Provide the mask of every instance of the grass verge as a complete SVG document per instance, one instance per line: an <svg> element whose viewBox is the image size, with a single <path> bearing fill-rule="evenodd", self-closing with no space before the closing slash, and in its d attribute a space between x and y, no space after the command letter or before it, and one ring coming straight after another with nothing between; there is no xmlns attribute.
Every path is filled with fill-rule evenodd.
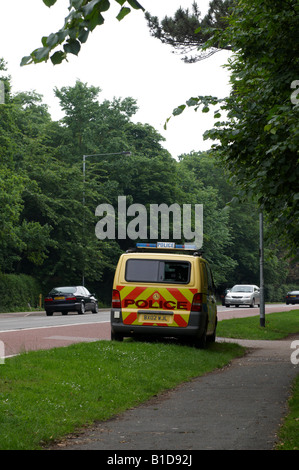
<svg viewBox="0 0 299 470"><path fill-rule="evenodd" d="M29 352L6 360L4 365L0 365L0 450L31 450L40 448L45 445L97 420L105 420L118 413L137 405L164 390L172 388L182 382L224 366L234 358L243 354L245 350L236 344L215 343L206 350L198 350L192 347L175 344L130 342L122 343L103 341L92 343L82 343L63 348Z"/></svg>
<svg viewBox="0 0 299 470"><path fill-rule="evenodd" d="M289 412L287 416L284 420L283 424L278 434L279 442L276 448L278 450L299 450L299 374L294 382L292 392L292 396L289 401Z"/></svg>
<svg viewBox="0 0 299 470"><path fill-rule="evenodd" d="M260 327L259 316L231 319L218 322L217 331L217 337L225 337L242 339L263 340L276 340L281 339L291 334L299 333L299 310L292 310L292 311L268 314L265 317L265 327Z"/></svg>

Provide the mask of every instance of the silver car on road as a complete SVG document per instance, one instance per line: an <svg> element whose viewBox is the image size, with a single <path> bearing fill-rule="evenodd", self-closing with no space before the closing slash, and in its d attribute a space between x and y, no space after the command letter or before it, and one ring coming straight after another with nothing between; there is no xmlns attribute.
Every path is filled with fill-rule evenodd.
<svg viewBox="0 0 299 470"><path fill-rule="evenodd" d="M240 305L248 305L253 308L256 303L259 307L260 303L260 290L258 286L254 285L235 285L227 294L225 297L225 306L227 307L234 306L238 307Z"/></svg>

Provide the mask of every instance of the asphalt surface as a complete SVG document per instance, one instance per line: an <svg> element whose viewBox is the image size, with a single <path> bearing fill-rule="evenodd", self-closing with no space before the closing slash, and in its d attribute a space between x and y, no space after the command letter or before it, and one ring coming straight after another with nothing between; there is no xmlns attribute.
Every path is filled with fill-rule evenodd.
<svg viewBox="0 0 299 470"><path fill-rule="evenodd" d="M1 345L4 346L4 357L8 358L25 351L45 349L67 346L73 343L82 342L87 342L99 340L110 340L110 311L102 308L98 314L87 313L83 316L73 312L63 317L60 313L56 313L51 317L47 317L44 311L37 312L9 313L0 314L0 357L2 356ZM226 308L218 305L218 321L232 318L236 318L259 315L259 308ZM271 304L266 306L266 314L278 311L286 311L298 309L298 305L293 306L282 304Z"/></svg>
<svg viewBox="0 0 299 470"><path fill-rule="evenodd" d="M99 422L91 428L72 436L57 444L51 449L76 450L104 450L131 451L132 455L139 450L157 451L234 450L272 450L277 442L277 432L287 412L287 402L291 393L291 385L299 370L299 365L291 363L291 355L294 351L292 342L299 339L299 335L280 341L253 341L233 340L248 348L248 352L244 357L233 360L230 365L220 370L195 379L155 398L143 405L130 410L106 422ZM230 341L218 338L217 341Z"/></svg>

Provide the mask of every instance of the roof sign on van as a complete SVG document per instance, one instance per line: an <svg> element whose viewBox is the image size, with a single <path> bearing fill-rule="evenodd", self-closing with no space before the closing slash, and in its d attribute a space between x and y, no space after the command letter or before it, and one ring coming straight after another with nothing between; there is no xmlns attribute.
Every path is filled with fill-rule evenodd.
<svg viewBox="0 0 299 470"><path fill-rule="evenodd" d="M136 246L138 248L160 249L189 250L195 250L196 246L195 245L187 244L181 245L183 244L177 244L174 242L159 242L155 243L137 243Z"/></svg>

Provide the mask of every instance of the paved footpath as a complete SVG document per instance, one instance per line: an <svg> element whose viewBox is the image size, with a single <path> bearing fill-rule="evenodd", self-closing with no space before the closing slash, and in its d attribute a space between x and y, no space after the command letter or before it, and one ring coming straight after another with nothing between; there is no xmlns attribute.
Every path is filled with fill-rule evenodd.
<svg viewBox="0 0 299 470"><path fill-rule="evenodd" d="M250 348L246 356L233 360L231 364L223 369L195 379L157 397L106 422L101 422L86 431L73 436L53 448L68 450L156 450L272 450L276 442L276 435L283 418L287 413L287 402L291 392L291 384L299 371L299 365L292 364L290 355L296 351L290 347L293 340L299 340L299 335L280 341L254 341L232 340ZM217 341L230 341L224 340L218 338Z"/></svg>

